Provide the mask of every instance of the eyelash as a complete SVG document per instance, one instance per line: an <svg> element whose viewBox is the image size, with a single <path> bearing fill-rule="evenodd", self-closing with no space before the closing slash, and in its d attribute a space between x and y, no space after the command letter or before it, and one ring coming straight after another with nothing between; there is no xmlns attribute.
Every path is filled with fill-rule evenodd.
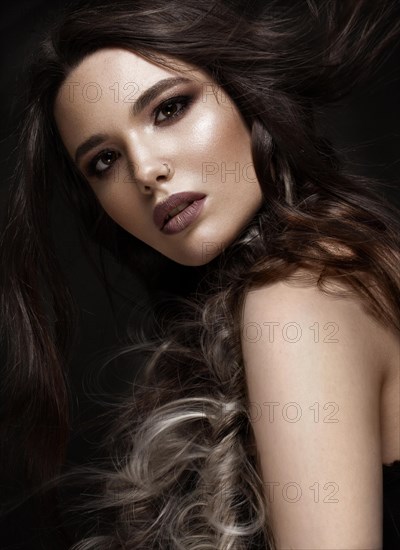
<svg viewBox="0 0 400 550"><path fill-rule="evenodd" d="M193 100L192 96L185 95L181 96L178 96L170 98L163 102L153 110L152 115L154 116L158 114L164 107L173 104L182 103L183 107L176 113L170 117L164 120L170 120L174 118L182 115L185 110L189 107ZM163 122L165 121L160 121Z"/></svg>
<svg viewBox="0 0 400 550"><path fill-rule="evenodd" d="M182 96L178 96L172 97L164 101L155 108L152 112L152 116L156 118L161 111L167 106L174 105L181 103L182 107L174 114L159 122L157 125L161 125L181 116L186 111L193 101L193 96L184 95ZM87 167L87 171L88 175L100 179L113 169L115 162L109 167L99 171L96 167L97 163L101 160L101 157L107 153L116 153L117 157L115 161L120 157L120 154L110 149L104 149L90 161Z"/></svg>

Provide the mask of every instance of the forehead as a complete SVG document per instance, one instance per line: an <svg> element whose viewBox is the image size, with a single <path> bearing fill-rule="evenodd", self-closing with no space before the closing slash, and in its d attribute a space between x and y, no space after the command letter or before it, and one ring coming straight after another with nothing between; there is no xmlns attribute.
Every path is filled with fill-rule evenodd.
<svg viewBox="0 0 400 550"><path fill-rule="evenodd" d="M109 79L110 75L122 77L128 75L135 77L139 84L146 85L147 81L152 81L156 76L175 75L178 73L184 73L198 79L203 72L194 66L177 59L164 55L159 55L160 63L155 60L150 60L135 52L125 49L115 47L101 49L85 57L71 72L66 80L75 79L87 80L91 77L105 80ZM162 66L161 60L165 61L169 66Z"/></svg>
<svg viewBox="0 0 400 550"><path fill-rule="evenodd" d="M63 111L63 106L83 100L89 103L96 103L102 98L106 99L107 95L116 98L117 90L125 91L125 96L136 97L144 90L161 79L181 75L199 82L209 80L205 72L183 61L163 55L162 59L167 62L169 66L164 66L137 53L122 48L104 48L85 57L68 75L60 87L55 100L54 108L56 113Z"/></svg>
<svg viewBox="0 0 400 550"><path fill-rule="evenodd" d="M137 53L121 48L104 48L86 56L68 75L60 87L55 99L54 108L54 114L57 125L65 141L71 141L66 134L70 134L69 129L74 126L77 130L81 129L83 118L88 122L95 121L100 124L107 111L104 107L113 107L120 102L128 104L134 102L143 91L162 79L179 76L183 76L200 83L210 81L207 74L194 66L177 59L164 55L160 56L169 66L164 66Z"/></svg>

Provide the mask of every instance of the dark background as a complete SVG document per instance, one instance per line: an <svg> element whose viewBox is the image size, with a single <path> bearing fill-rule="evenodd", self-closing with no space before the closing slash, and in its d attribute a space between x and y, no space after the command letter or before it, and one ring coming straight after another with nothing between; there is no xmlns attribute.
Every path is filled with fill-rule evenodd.
<svg viewBox="0 0 400 550"><path fill-rule="evenodd" d="M111 293L112 305L101 281L99 252L96 246L87 241L88 252L83 252L80 243L77 224L67 206L59 203L54 206L53 222L58 256L80 310L77 333L78 337L72 356L69 373L71 392L73 396L73 430L68 452L68 464L73 465L96 460L101 453L97 448L97 442L102 440L104 432L104 423L98 422L100 415L110 410L119 397L130 394L130 382L134 379L143 362L139 354L134 361L121 359L112 363L108 368L99 369L107 354L121 347L128 321L133 328L140 320L140 313L134 311L135 304L147 304L146 288L142 280L117 264L109 254L104 253L108 282L119 291ZM6 193L14 162L16 97L19 92L20 77L27 58L53 13L65 5L65 1L17 0L8 4L0 19L0 48L1 56L0 109L1 131L0 226L3 221ZM53 516L52 503L49 510L36 498L32 498L16 510L0 518L0 550L63 550L67 535L57 529L57 520ZM2 511L4 500L10 507L9 498L23 495L23 480L3 478L0 465L0 505Z"/></svg>
<svg viewBox="0 0 400 550"><path fill-rule="evenodd" d="M129 317L132 324L140 323L140 313L131 313L135 303L147 301L145 286L139 277L118 266L112 258L106 255L107 272L110 281L122 294L113 293L114 313L105 290L96 274L99 264L96 246L87 243L94 262L89 261L89 255L83 252L79 242L76 223L67 208L61 208L56 212L54 228L60 260L80 309L79 337L74 349L70 375L73 395L74 429L69 450L68 464L79 464L89 460L96 455L96 443L103 433L92 424L114 399L129 392L129 380L133 380L142 363L139 356L136 361L121 361L99 372L98 366L105 354L120 343ZM375 177L393 185L387 192L388 196L400 206L400 187L398 181L400 152L400 81L399 74L400 48L398 47L368 86L357 89L345 105L326 113L327 130L335 145L342 149L349 166L358 173ZM67 3L61 0L19 0L7 4L7 10L2 12L0 23L1 59L0 106L1 136L0 216L4 216L4 203L13 163L15 140L13 133L16 104L15 100L26 57L34 46L40 33L54 14ZM36 504L29 502L3 520L0 529L0 550L35 550L40 548L60 550L63 544L47 537L52 530L40 527L35 515ZM15 479L8 487L2 487L3 495L18 494L21 488Z"/></svg>

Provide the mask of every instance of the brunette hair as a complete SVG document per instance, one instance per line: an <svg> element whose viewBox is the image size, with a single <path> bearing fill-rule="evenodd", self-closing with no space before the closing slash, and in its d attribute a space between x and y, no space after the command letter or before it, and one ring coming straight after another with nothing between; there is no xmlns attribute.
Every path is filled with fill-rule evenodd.
<svg viewBox="0 0 400 550"><path fill-rule="evenodd" d="M345 173L332 146L319 132L317 111L345 97L388 53L399 31L395 2L348 1L254 2L247 12L239 1L157 0L116 1L111 4L90 3L66 12L43 41L32 63L20 130L20 154L1 249L1 335L6 339L8 362L7 390L9 419L26 427L27 464L38 480L45 480L59 470L68 436L68 399L64 367L73 311L71 299L57 263L48 229L48 207L53 185L59 185L84 220L88 233L125 263L158 281L153 267L163 259L119 227L103 212L90 188L68 158L53 117L54 98L65 78L87 55L103 47L116 46L136 52L151 61L170 66L164 56L176 58L206 71L237 105L251 131L254 168L264 196L263 206L231 245L210 263L209 275L198 292L180 303L181 313L160 329L160 341L134 342L125 352L141 349L151 352L141 386L135 389L134 402L126 404L112 435L120 447L114 470L94 472L94 478L105 484L105 492L94 507L115 512L113 523L76 546L78 550L168 548L237 550L256 546L275 547L255 452L251 450L251 430L241 349L241 312L246 292L255 287L291 277L300 267L315 275L313 281L327 293L326 280L336 280L345 285L348 293L355 293L371 314L392 330L399 330L400 247L397 214L371 180Z"/></svg>

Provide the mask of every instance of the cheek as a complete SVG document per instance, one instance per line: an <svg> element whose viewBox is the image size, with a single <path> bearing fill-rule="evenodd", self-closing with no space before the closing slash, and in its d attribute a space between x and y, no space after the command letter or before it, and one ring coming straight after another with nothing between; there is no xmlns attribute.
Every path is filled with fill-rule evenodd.
<svg viewBox="0 0 400 550"><path fill-rule="evenodd" d="M251 162L252 158L251 151L251 138L250 133L240 118L232 108L225 107L224 116L224 120L217 123L214 129L214 140L215 147L213 150L218 153L222 159L229 159L230 163L239 162L241 164Z"/></svg>
<svg viewBox="0 0 400 550"><path fill-rule="evenodd" d="M206 162L210 160L221 160L238 155L242 157L244 152L248 153L250 138L250 134L242 122L239 116L231 105L227 104L218 105L216 102L207 108L201 108L196 115L195 120L191 119L187 126L183 128L180 137L180 142L186 152L197 157L202 156L201 160Z"/></svg>
<svg viewBox="0 0 400 550"><path fill-rule="evenodd" d="M140 212L137 206L137 198L133 196L132 190L131 193L128 188L110 189L106 191L95 193L100 204L107 214L120 226L130 231L135 230L135 233L141 222Z"/></svg>
<svg viewBox="0 0 400 550"><path fill-rule="evenodd" d="M210 111L202 112L197 118L194 124L190 124L186 132L182 133L181 138L182 142L186 144L185 148L196 155L203 155L206 161L210 155L224 138L224 125L217 113Z"/></svg>

